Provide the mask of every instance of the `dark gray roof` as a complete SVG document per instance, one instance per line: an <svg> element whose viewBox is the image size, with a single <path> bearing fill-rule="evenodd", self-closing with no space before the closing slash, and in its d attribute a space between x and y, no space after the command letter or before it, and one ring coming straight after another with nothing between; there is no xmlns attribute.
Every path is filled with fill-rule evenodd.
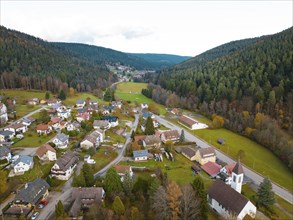
<svg viewBox="0 0 293 220"><path fill-rule="evenodd" d="M232 214L235 214L239 215L239 214L245 206L249 200L244 196L239 193L221 180L217 179L208 190L207 193L210 197L214 199Z"/></svg>
<svg viewBox="0 0 293 220"><path fill-rule="evenodd" d="M76 104L85 104L85 101L83 100L78 100L77 99Z"/></svg>
<svg viewBox="0 0 293 220"><path fill-rule="evenodd" d="M65 172L68 168L77 163L78 159L77 156L75 156L73 152L69 150L65 152L66 153L62 155L56 162L56 163L59 167L61 170Z"/></svg>
<svg viewBox="0 0 293 220"><path fill-rule="evenodd" d="M104 116L103 115L102 120L105 120L111 123L111 122L115 122L118 121L118 117L114 116Z"/></svg>
<svg viewBox="0 0 293 220"><path fill-rule="evenodd" d="M190 148L191 147L185 147L181 149L181 152L187 155L187 156L191 158L192 157L196 155L196 151L195 150Z"/></svg>
<svg viewBox="0 0 293 220"><path fill-rule="evenodd" d="M9 136L13 134L13 132L8 130L2 130L4 131L0 131L0 134L4 136Z"/></svg>
<svg viewBox="0 0 293 220"><path fill-rule="evenodd" d="M22 202L30 203L33 205L34 205L41 199L43 195L49 188L49 184L44 180L40 178L38 178L33 181L26 184L27 185L24 189L20 190L18 194L16 196L15 201L19 200Z"/></svg>
<svg viewBox="0 0 293 220"><path fill-rule="evenodd" d="M233 173L238 174L243 174L244 173L243 168L240 162L241 161L238 161L235 166L233 170L232 171Z"/></svg>
<svg viewBox="0 0 293 220"><path fill-rule="evenodd" d="M6 146L2 146L4 147L0 147L0 158L2 158L3 157L8 155L6 154L9 154L11 152L9 148Z"/></svg>
<svg viewBox="0 0 293 220"><path fill-rule="evenodd" d="M58 134L57 134L56 138L62 142L64 142L68 140L69 139L69 135L66 135L62 133Z"/></svg>
<svg viewBox="0 0 293 220"><path fill-rule="evenodd" d="M78 113L83 113L87 112L87 109L83 108L79 108L81 109L77 109Z"/></svg>
<svg viewBox="0 0 293 220"><path fill-rule="evenodd" d="M30 156L24 155L20 155L18 159L14 162L15 165L21 162L25 164L31 165L29 164L33 163L33 158Z"/></svg>

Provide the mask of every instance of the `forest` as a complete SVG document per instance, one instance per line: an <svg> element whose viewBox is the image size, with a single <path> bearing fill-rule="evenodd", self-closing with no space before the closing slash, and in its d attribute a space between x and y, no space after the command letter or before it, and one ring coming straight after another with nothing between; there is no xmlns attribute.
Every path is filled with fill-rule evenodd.
<svg viewBox="0 0 293 220"><path fill-rule="evenodd" d="M293 125L293 27L282 32L276 34L253 39L232 42L216 48L171 68L146 76L145 81L152 82L143 94L162 104L172 107L180 107L192 110L200 110L204 115L211 116L215 114L225 117L224 127L241 134L247 136L268 148L283 161L293 172L293 143L292 139Z"/></svg>

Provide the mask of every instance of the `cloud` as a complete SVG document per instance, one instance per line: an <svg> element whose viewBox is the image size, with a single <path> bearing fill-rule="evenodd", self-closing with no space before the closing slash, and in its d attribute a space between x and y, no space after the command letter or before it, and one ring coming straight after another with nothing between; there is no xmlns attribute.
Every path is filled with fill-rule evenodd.
<svg viewBox="0 0 293 220"><path fill-rule="evenodd" d="M122 31L121 34L124 37L129 40L134 39L140 38L151 35L154 33L151 30L138 28L136 29L130 28L132 29Z"/></svg>

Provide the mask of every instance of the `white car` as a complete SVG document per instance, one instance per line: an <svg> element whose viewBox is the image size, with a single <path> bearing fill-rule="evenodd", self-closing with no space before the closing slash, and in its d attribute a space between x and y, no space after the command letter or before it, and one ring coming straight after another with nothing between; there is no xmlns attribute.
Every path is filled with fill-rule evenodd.
<svg viewBox="0 0 293 220"><path fill-rule="evenodd" d="M38 218L36 217L38 217L40 213L38 212L36 212L32 215L31 220L34 220Z"/></svg>

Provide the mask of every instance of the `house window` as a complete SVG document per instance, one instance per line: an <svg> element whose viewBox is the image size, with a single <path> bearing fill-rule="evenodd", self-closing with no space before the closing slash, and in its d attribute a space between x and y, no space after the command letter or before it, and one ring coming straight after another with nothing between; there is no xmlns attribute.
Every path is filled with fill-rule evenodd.
<svg viewBox="0 0 293 220"><path fill-rule="evenodd" d="M233 176L233 182L236 182L236 176Z"/></svg>
<svg viewBox="0 0 293 220"><path fill-rule="evenodd" d="M238 182L239 184L241 181L241 177L240 175Z"/></svg>

